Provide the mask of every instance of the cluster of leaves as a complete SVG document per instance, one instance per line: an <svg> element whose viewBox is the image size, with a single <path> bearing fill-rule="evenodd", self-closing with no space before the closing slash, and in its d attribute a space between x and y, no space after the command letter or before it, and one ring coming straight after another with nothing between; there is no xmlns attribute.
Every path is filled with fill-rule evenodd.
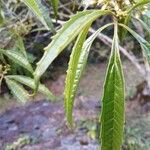
<svg viewBox="0 0 150 150"><path fill-rule="evenodd" d="M27 92L26 87L33 89L35 88L35 84L33 78L34 67L32 64L35 59L33 55L26 51L26 49L24 43L24 36L31 32L32 26L32 20L26 20L29 18L28 15L28 10L24 9L24 12L21 11L18 15L24 18L22 18L17 17L15 13L13 13L14 9L14 6L12 12L11 10L11 6L13 5L17 5L16 9L21 8L26 6L22 3L16 1L12 2L10 1L5 4L2 0L1 4L0 23L1 28L0 29L1 35L4 35L4 39L9 39L5 41L3 41L3 45L1 46L0 53L0 85L2 84L3 78L14 96L20 101L24 103L33 95ZM42 5L41 1L33 5L34 1L31 3L33 1L25 1L25 4L29 3L34 13L35 13L45 26L47 30L53 29L53 26L51 22L51 19L48 14L48 11L45 6ZM50 100L54 100L55 96L50 92L48 88L45 87L45 85L40 84L38 91L44 94ZM48 15L44 17L43 16L44 14ZM25 19L24 17L26 14ZM16 24L14 23L17 22Z"/></svg>
<svg viewBox="0 0 150 150"><path fill-rule="evenodd" d="M102 102L103 102L101 117L101 149L114 149L119 150L122 144L123 131L124 121L124 81L119 51L119 39L121 42L124 38L126 31L127 31L135 37L140 44L144 54L148 57L149 53L150 43L144 39L133 30L127 26L131 20L132 16L137 10L140 7L150 2L149 0L141 0L136 2L130 1L132 2L128 4L123 1L101 1L102 8L99 10L86 10L78 13L65 23L61 29L57 33L54 37L52 41L45 49L45 53L40 61L38 62L37 67L34 73L35 81L38 88L38 83L41 76L52 62L73 39L77 38L76 42L73 48L72 53L70 57L69 67L67 73L65 91L65 110L68 124L72 127L73 125L73 116L72 118L74 99L75 95L79 81L87 61L88 56L90 48L94 40L99 33L110 25L114 24L114 36L113 40L111 53L105 80L103 96ZM94 20L98 18L103 15L110 15L114 18L114 22L106 25L97 30L93 35L86 39L89 28Z"/></svg>
<svg viewBox="0 0 150 150"><path fill-rule="evenodd" d="M101 9L96 9L86 10L79 12L70 18L70 20L66 22L53 38L51 43L45 48L45 52L38 64L34 72L27 58L25 53L19 54L15 52L8 50L0 50L1 55L9 58L28 70L34 77L34 79L18 75L14 76L10 75L5 75L5 79L8 85L13 92L19 99L26 98L27 94L24 90L18 83L22 83L33 88L35 92L42 90L43 92L43 85L40 84L40 78L49 66L58 55L77 37L76 41L72 50L67 73L64 97L65 112L68 124L72 128L74 124L72 115L73 111L74 100L78 85L80 79L85 67L90 50L91 45L100 32L112 25L114 26L114 31L112 47L105 80L104 87L102 102L102 109L100 123L101 121L101 150L118 150L121 148L123 135L124 125L124 80L120 55L119 47L119 43L123 41L125 37L127 31L134 36L136 40L140 43L141 49L142 47L144 58L145 56L148 61L149 59L150 42L147 41L128 26L135 13L139 12L139 8L144 6L146 4L150 3L150 0L125 1L121 0L96 0L91 4L99 5ZM51 21L48 17L43 7L38 7L42 5L39 0L36 1L32 0L22 0L37 16L46 28L55 32ZM108 15L113 18L113 22L100 27L97 31L87 38L88 33L89 29L94 21L104 15ZM58 1L54 0L52 4L56 15L57 15ZM149 26L145 24L142 20L138 18L139 21L144 25L146 30L150 31ZM87 6L88 6L92 3L88 3ZM52 95L49 91L48 94ZM44 92L48 91L44 89Z"/></svg>

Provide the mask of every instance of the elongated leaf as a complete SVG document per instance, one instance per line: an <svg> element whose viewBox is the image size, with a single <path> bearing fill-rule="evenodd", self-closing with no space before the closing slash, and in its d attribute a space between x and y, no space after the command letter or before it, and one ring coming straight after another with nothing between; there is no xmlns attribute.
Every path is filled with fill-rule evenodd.
<svg viewBox="0 0 150 150"><path fill-rule="evenodd" d="M17 98L17 100L23 103L25 103L29 98L27 91L19 84L13 80L9 79L6 77L5 78L6 82L13 95Z"/></svg>
<svg viewBox="0 0 150 150"><path fill-rule="evenodd" d="M148 58L149 62L150 60L150 43L147 41L142 37L130 28L127 26L123 24L118 24L123 27L127 30L129 30L127 31L131 33L129 34L132 34L139 43L140 43L141 47L144 51L144 52Z"/></svg>
<svg viewBox="0 0 150 150"><path fill-rule="evenodd" d="M58 9L59 0L50 0L52 4L55 15L55 17L57 17L57 13Z"/></svg>
<svg viewBox="0 0 150 150"><path fill-rule="evenodd" d="M122 42L124 39L127 33L127 30L122 27L119 27L118 33L120 41ZM119 23L121 23L127 25L128 25L131 19L131 16L129 15L125 17L120 20Z"/></svg>
<svg viewBox="0 0 150 150"><path fill-rule="evenodd" d="M69 21L64 24L63 26L54 37L51 43L45 48L45 52L41 60L38 62L37 67L34 74L35 76L35 80L37 81L40 77L46 70L51 63L60 53L74 38L78 35L87 24L91 23L97 18L105 14L111 13L109 12L111 11L95 10L87 10L82 12L81 12L72 17Z"/></svg>
<svg viewBox="0 0 150 150"><path fill-rule="evenodd" d="M146 4L150 3L150 0L138 0L140 1L136 2L136 4L131 7L128 12L129 12L138 7Z"/></svg>
<svg viewBox="0 0 150 150"><path fill-rule="evenodd" d="M21 51L25 58L27 58L27 55L24 44L23 39L21 36L17 36L16 45L16 47L18 47L20 51Z"/></svg>
<svg viewBox="0 0 150 150"><path fill-rule="evenodd" d="M24 56L17 52L12 50L1 50L0 48L0 53L4 54L5 55L10 59L21 66L25 68L32 73L33 73L33 71L32 67L29 62Z"/></svg>
<svg viewBox="0 0 150 150"><path fill-rule="evenodd" d="M118 27L119 26L115 25L115 30L113 42L112 47L111 54L108 66L108 68L105 81L102 101L102 105L101 124L101 149L104 150L120 150L121 148L123 135L124 121L124 82L122 69L119 51L118 38Z"/></svg>
<svg viewBox="0 0 150 150"><path fill-rule="evenodd" d="M150 3L150 0L140 0L132 7L136 7Z"/></svg>
<svg viewBox="0 0 150 150"><path fill-rule="evenodd" d="M139 21L144 28L148 33L150 36L150 28L144 21L139 18L134 18Z"/></svg>
<svg viewBox="0 0 150 150"><path fill-rule="evenodd" d="M89 26L87 26L79 35L75 44L73 48L73 51L71 55L69 64L69 68L67 72L66 82L65 93L65 109L67 120L70 126L72 127L73 120L72 118L72 114L74 99L77 86L78 82L79 82L80 74L81 71L78 65L80 65L81 68L83 64L78 64L78 62L80 58L82 47L87 35L89 28ZM86 59L85 57L81 59Z"/></svg>
<svg viewBox="0 0 150 150"><path fill-rule="evenodd" d="M112 24L108 24L102 27L98 30L91 36L85 41L85 43L84 41L86 37L88 29L88 27L87 27L80 33L76 42L73 49L72 53L70 57L69 66L67 73L65 89L64 95L65 93L65 109L67 120L70 126L72 126L73 122L72 115L74 100L75 95L80 78L83 72L84 68L86 64L90 49L91 46L94 40L101 31ZM83 45L83 41L84 43Z"/></svg>
<svg viewBox="0 0 150 150"><path fill-rule="evenodd" d="M45 27L49 30L55 31L54 30L54 28L50 17L49 16L49 11L43 4L42 6L41 0L22 0L34 13L39 19Z"/></svg>
<svg viewBox="0 0 150 150"><path fill-rule="evenodd" d="M4 21L4 17L3 12L1 6L0 7L0 27L3 25Z"/></svg>
<svg viewBox="0 0 150 150"><path fill-rule="evenodd" d="M33 89L35 89L35 83L33 79L29 77L18 75L9 75L5 77L8 77L6 78L12 79L25 85ZM51 93L47 87L44 86L46 85L40 84L39 83L38 92L44 93L42 94L46 95L50 100L54 101L52 100L55 100L56 97Z"/></svg>

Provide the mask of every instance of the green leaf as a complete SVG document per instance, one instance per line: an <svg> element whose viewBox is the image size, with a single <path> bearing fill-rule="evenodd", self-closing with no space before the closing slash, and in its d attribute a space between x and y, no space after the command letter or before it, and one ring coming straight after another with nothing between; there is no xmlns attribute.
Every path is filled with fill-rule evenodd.
<svg viewBox="0 0 150 150"><path fill-rule="evenodd" d="M20 75L7 75L6 77L10 79L12 79L25 85L33 89L35 89L35 83L33 79L32 78ZM40 85L39 83L38 92L40 92L47 96L50 100L54 101L56 98L49 90L45 85L41 84Z"/></svg>
<svg viewBox="0 0 150 150"><path fill-rule="evenodd" d="M15 45L16 43L16 47L18 47L20 51L21 51L25 58L27 58L27 55L26 50L24 45L23 38L20 36L15 37L17 38L16 41Z"/></svg>
<svg viewBox="0 0 150 150"><path fill-rule="evenodd" d="M144 6L146 4L150 3L150 0L140 0L134 4L130 9L129 7L128 13L136 8L140 6Z"/></svg>
<svg viewBox="0 0 150 150"><path fill-rule="evenodd" d="M17 98L17 100L23 103L25 103L29 98L29 96L26 90L19 84L13 80L9 79L6 77L5 78L6 82L13 95Z"/></svg>
<svg viewBox="0 0 150 150"><path fill-rule="evenodd" d="M118 24L123 27L127 30L128 30L128 32L134 36L136 40L140 43L141 47L144 51L144 52L148 58L150 62L150 43L147 41L142 37L130 28L127 26L123 24Z"/></svg>
<svg viewBox="0 0 150 150"><path fill-rule="evenodd" d="M85 27L79 35L75 44L73 48L72 54L71 54L69 63L69 67L67 73L66 81L65 92L65 111L67 119L67 121L70 127L72 127L73 120L72 113L74 101L75 93L78 85L82 70L80 69L83 69L83 64L86 59L86 57L82 58L82 60L83 62L79 64L79 60L81 56L82 48L83 44L85 40L89 29L89 25L86 27ZM87 53L86 53L87 55L89 54Z"/></svg>
<svg viewBox="0 0 150 150"><path fill-rule="evenodd" d="M118 26L119 25L115 24L114 38L113 39L112 48L109 62L105 80L104 87L102 102L102 106L101 123L101 149L104 150L120 150L121 148L123 135L124 123L124 100L125 102L124 93L124 81L123 74L120 57L119 50L118 30Z"/></svg>
<svg viewBox="0 0 150 150"><path fill-rule="evenodd" d="M4 14L2 9L0 5L0 27L4 24L5 20L4 19Z"/></svg>
<svg viewBox="0 0 150 150"><path fill-rule="evenodd" d="M45 27L48 29L46 30L53 30L51 31L55 32L51 19L49 15L49 11L41 2L41 0L22 0L34 13Z"/></svg>
<svg viewBox="0 0 150 150"><path fill-rule="evenodd" d="M150 0L139 0L135 5L134 7L136 7L150 3Z"/></svg>
<svg viewBox="0 0 150 150"><path fill-rule="evenodd" d="M18 52L13 50L4 50L0 49L0 53L4 54L5 55L10 59L15 62L15 63L20 65L21 66L25 68L32 73L33 73L33 70L31 65L27 59L22 55Z"/></svg>
<svg viewBox="0 0 150 150"><path fill-rule="evenodd" d="M57 16L58 8L59 0L50 0L52 4L55 16L56 18Z"/></svg>
<svg viewBox="0 0 150 150"><path fill-rule="evenodd" d="M45 72L48 67L52 62L62 51L68 44L72 42L72 41L83 29L87 24L91 23L97 18L105 14L107 14L111 13L110 11L100 10L85 10L87 11L80 12L75 15L76 16L70 17L72 18L63 25L63 26L54 37L51 43L45 48L45 52L41 60L37 63L37 67L34 74L36 82L38 81L41 75Z"/></svg>
<svg viewBox="0 0 150 150"><path fill-rule="evenodd" d="M71 54L70 58L69 65L67 73L65 89L64 95L65 93L65 111L67 119L69 126L73 127L72 126L73 124L72 113L73 109L74 99L78 85L80 79L86 64L90 49L91 46L94 40L101 31L113 24L108 24L102 27L98 30L92 35L84 42L85 39L88 31L89 26L85 27L85 29L80 33L76 42L73 48L72 54Z"/></svg>
<svg viewBox="0 0 150 150"><path fill-rule="evenodd" d="M150 36L150 28L144 21L139 18L133 18L139 21L144 28L148 33Z"/></svg>
<svg viewBox="0 0 150 150"><path fill-rule="evenodd" d="M118 32L120 42L122 42L124 39L127 33L127 30L122 27L119 27ZM120 20L119 19L119 23L121 23L127 25L128 25L131 19L131 17L132 16L128 15L124 17Z"/></svg>

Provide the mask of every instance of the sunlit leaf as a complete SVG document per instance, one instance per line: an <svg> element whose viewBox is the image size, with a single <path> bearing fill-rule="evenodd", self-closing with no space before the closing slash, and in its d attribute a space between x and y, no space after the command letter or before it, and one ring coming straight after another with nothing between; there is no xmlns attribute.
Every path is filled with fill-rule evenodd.
<svg viewBox="0 0 150 150"><path fill-rule="evenodd" d="M102 103L101 122L101 149L104 150L120 150L121 148L123 135L124 121L124 99L125 101L124 94L124 82L122 69L119 51L119 47L118 42L119 44L118 35L118 27L116 23L115 26L114 37L113 39L112 48L109 62L105 81L103 94Z"/></svg>

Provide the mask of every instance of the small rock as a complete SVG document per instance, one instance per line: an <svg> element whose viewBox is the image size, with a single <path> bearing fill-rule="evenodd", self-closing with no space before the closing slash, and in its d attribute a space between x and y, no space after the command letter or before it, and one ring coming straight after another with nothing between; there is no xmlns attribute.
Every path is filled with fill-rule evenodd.
<svg viewBox="0 0 150 150"><path fill-rule="evenodd" d="M22 124L20 124L19 130L22 132L29 132L35 129L40 129L41 126L46 124L48 121L49 120L45 117L41 115L37 115L33 116L29 116L24 120Z"/></svg>
<svg viewBox="0 0 150 150"><path fill-rule="evenodd" d="M8 142L13 142L18 136L18 131L8 131L10 130L6 131L2 133L3 135L3 140L6 144Z"/></svg>
<svg viewBox="0 0 150 150"><path fill-rule="evenodd" d="M88 150L98 150L99 148L99 146L97 145L89 144L88 146Z"/></svg>
<svg viewBox="0 0 150 150"><path fill-rule="evenodd" d="M41 133L41 131L39 130L34 130L28 134L29 137L32 142L32 143L36 143L40 141Z"/></svg>
<svg viewBox="0 0 150 150"><path fill-rule="evenodd" d="M76 142L75 135L70 135L66 137L61 139L61 145L63 146L67 145L71 145L75 143Z"/></svg>
<svg viewBox="0 0 150 150"><path fill-rule="evenodd" d="M18 126L14 123L12 124L11 125L8 129L10 131L17 131L18 130Z"/></svg>
<svg viewBox="0 0 150 150"><path fill-rule="evenodd" d="M81 145L88 145L90 140L86 135L82 137L78 137L78 139Z"/></svg>
<svg viewBox="0 0 150 150"><path fill-rule="evenodd" d="M47 141L52 138L53 138L57 136L55 128L50 128L52 129L45 129L42 134L42 140Z"/></svg>

